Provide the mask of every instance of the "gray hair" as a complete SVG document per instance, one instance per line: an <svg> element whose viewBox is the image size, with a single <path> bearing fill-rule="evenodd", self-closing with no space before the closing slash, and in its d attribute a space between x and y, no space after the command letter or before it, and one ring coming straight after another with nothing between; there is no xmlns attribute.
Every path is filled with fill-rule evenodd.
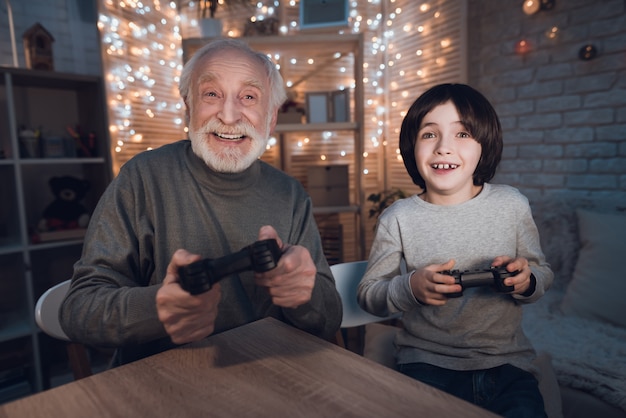
<svg viewBox="0 0 626 418"><path fill-rule="evenodd" d="M260 52L253 50L249 45L242 41L232 38L226 38L213 41L205 45L195 52L189 60L184 66L181 74L179 86L179 92L188 107L194 104L189 96L192 86L192 76L196 66L205 57L229 49L236 50L246 54L263 65L266 70L269 79L270 91L270 95L269 104L272 111L280 107L287 98L283 79L278 69L268 56Z"/></svg>

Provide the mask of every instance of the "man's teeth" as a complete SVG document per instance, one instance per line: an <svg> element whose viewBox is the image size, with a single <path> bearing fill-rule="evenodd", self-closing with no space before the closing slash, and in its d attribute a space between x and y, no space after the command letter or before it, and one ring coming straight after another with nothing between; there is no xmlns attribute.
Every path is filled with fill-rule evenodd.
<svg viewBox="0 0 626 418"><path fill-rule="evenodd" d="M241 139L245 136L237 134L225 134L215 133L215 135L223 139L228 140L236 140Z"/></svg>
<svg viewBox="0 0 626 418"><path fill-rule="evenodd" d="M458 165L454 164L433 164L432 167L436 169L454 169L458 167Z"/></svg>

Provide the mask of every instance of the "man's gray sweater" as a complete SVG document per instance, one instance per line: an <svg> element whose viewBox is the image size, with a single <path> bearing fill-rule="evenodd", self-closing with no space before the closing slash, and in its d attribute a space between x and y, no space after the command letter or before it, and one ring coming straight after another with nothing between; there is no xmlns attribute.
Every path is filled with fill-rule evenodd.
<svg viewBox="0 0 626 418"><path fill-rule="evenodd" d="M298 181L259 160L242 173L226 174L213 172L192 152L190 141L184 140L138 155L125 164L103 195L92 217L85 240L82 257L75 266L72 287L62 307L60 317L63 329L72 340L92 345L118 348L116 363L125 363L173 346L157 316L155 296L174 252L182 248L207 258L217 258L239 250L257 240L260 226L272 225L284 243L302 245L309 250L317 268L317 276L311 302L294 309L283 309L273 305L267 290L255 285L252 271L234 275L222 281L222 295L215 330L220 332L266 316L273 316L318 336L329 338L334 335L341 321L341 303L322 249L320 237L312 214L311 200Z"/></svg>

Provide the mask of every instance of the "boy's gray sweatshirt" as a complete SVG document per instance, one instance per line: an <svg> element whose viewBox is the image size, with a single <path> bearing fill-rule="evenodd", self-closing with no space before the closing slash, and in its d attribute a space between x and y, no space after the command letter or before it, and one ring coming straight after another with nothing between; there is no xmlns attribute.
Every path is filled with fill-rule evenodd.
<svg viewBox="0 0 626 418"><path fill-rule="evenodd" d="M361 306L371 313L382 316L403 311L404 330L396 334L397 364L423 362L454 370L486 369L508 363L525 370L532 371L531 363L536 354L521 328L522 304L537 301L551 285L553 274L541 250L538 232L527 199L514 188L506 185L485 184L480 194L474 198L461 204L449 206L434 205L424 201L417 195L395 202L380 217L365 276L359 286L358 299ZM536 290L528 297L499 293L490 287L478 287L465 289L462 297L449 299L444 306L422 305L413 295L409 283L411 272L428 265L443 263L451 259L457 261L453 269L466 270L489 268L494 258L501 255L527 258L536 280ZM407 273L401 273L400 264L403 257L407 264Z"/></svg>

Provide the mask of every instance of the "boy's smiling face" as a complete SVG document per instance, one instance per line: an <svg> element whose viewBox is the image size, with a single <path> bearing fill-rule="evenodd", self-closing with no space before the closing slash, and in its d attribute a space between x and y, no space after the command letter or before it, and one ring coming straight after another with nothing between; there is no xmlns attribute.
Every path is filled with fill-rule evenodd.
<svg viewBox="0 0 626 418"><path fill-rule="evenodd" d="M426 193L420 196L425 200L433 204L449 205L461 203L471 199L479 193L482 187L473 184L473 175L481 156L482 147L461 122L457 109L452 102L449 101L432 109L423 119L415 142L415 156L418 169L426 184Z"/></svg>

